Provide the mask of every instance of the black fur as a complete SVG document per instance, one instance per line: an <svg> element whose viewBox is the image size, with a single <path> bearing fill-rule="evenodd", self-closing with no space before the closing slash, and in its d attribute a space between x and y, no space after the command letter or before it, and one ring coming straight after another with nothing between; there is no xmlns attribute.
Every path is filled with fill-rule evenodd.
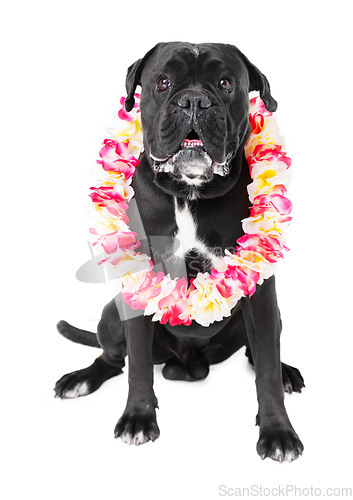
<svg viewBox="0 0 353 500"><path fill-rule="evenodd" d="M145 152L141 158L133 182L138 209L147 237L141 250L150 254L156 264L164 264L175 252L174 237L178 229L175 214L175 203L179 209L187 206L197 224L197 237L205 244L212 255L222 255L226 248L234 250L235 241L243 234L241 220L249 216L247 186L250 182L248 167L242 150L250 132L248 117L248 94L250 90L258 90L268 110L275 111L277 104L271 95L268 80L239 50L230 45L214 44L195 45L178 42L167 44L159 44L129 68L126 81L127 93L126 110L132 109L136 85L142 84L141 110L145 144ZM152 322L150 317L140 316L124 320L129 314L129 307L123 304L118 312L116 301L112 300L104 309L95 340L91 333L81 331L64 322L59 323L59 332L74 341L102 348L103 352L90 367L64 376L56 383L55 392L60 397L65 397L84 382L91 393L108 378L121 373L127 353L129 362L129 394L126 409L115 429L115 435L123 437L125 441L137 444L156 439L159 435L156 417L157 400L153 390L153 364L164 364L163 374L167 379L194 381L203 379L209 374L209 365L223 361L243 346L255 369L259 410L256 418L261 431L257 449L262 458L268 456L276 460L295 459L304 449L288 418L284 405L284 392L301 391L304 383L299 371L280 362L280 344L281 322L275 291L275 278L271 277L258 287L253 297L241 299L229 317L206 328L195 322L188 326L172 326ZM212 263L194 247L184 256L188 279L211 269ZM198 136L202 141L206 153L196 149L180 161L180 144L189 134ZM195 176L187 163L188 159L198 166L198 176L203 182L201 186L190 185ZM155 85L162 76L172 83L166 91L160 92ZM169 159L175 169L169 173L161 172L160 165ZM218 82L226 77L232 85L230 92L221 89ZM215 164L225 165L224 176L213 174ZM136 222L134 214L130 213L132 231ZM211 159L206 163L205 154ZM165 238L165 244L160 244L161 239Z"/></svg>

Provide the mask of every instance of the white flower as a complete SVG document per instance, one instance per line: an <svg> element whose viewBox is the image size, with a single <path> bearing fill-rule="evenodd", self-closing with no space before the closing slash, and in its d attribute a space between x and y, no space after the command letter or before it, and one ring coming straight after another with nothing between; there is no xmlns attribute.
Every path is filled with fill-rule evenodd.
<svg viewBox="0 0 353 500"><path fill-rule="evenodd" d="M210 278L208 273L199 273L192 283L197 288L191 292L189 298L190 312L191 318L203 326L208 326L215 321L221 321L223 318L231 315L231 310L242 295L241 289L237 294L227 298L227 297L222 296L217 287L217 280Z"/></svg>

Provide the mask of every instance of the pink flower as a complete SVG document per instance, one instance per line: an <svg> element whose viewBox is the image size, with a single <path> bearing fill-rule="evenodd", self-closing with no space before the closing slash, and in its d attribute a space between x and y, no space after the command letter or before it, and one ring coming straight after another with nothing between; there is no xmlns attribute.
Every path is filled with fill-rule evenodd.
<svg viewBox="0 0 353 500"><path fill-rule="evenodd" d="M97 188L91 187L90 189L94 191L89 195L94 203L95 203L100 207L105 207L108 211L110 213L126 223L128 222L128 218L126 212L128 206L125 202L123 197L115 191L114 187L108 186L102 186Z"/></svg>
<svg viewBox="0 0 353 500"><path fill-rule="evenodd" d="M140 286L136 291L130 292L122 291L122 296L124 301L131 306L132 309L145 309L149 303L150 300L156 297L160 294L161 290L161 283L164 278L164 274L160 271L156 276L156 272L151 271L146 274L145 278Z"/></svg>
<svg viewBox="0 0 353 500"><path fill-rule="evenodd" d="M213 269L210 276L219 282L216 285L219 292L223 297L228 298L239 293L239 288L246 295L252 296L255 292L257 284L260 278L260 274L257 272L248 268L246 270L239 266L228 266L224 273L220 273Z"/></svg>
<svg viewBox="0 0 353 500"><path fill-rule="evenodd" d="M250 100L250 108L254 109L253 110L253 114L261 113L263 115L267 117L268 116L272 116L272 113L266 110L264 103L261 98L257 97L255 97Z"/></svg>
<svg viewBox="0 0 353 500"><path fill-rule="evenodd" d="M119 203L113 202L106 202L105 206L107 207L108 212L117 217L122 221L126 223L129 221L126 211L128 207L128 206L124 201Z"/></svg>
<svg viewBox="0 0 353 500"><path fill-rule="evenodd" d="M115 231L115 232L101 236L98 241L93 244L95 246L99 241L102 246L104 250L107 254L111 255L116 252L118 248L123 249L127 247L130 247L136 243L136 238L137 234L133 232Z"/></svg>
<svg viewBox="0 0 353 500"><path fill-rule="evenodd" d="M261 132L264 126L264 117L260 114L256 114L256 113L252 115L250 113L250 123L252 131L252 133L257 134Z"/></svg>
<svg viewBox="0 0 353 500"><path fill-rule="evenodd" d="M158 302L158 310L153 320L157 320L157 315L161 324L165 324L169 321L170 325L174 326L183 324L187 326L193 322L189 316L186 320L181 319L179 316L184 312L187 307L188 299L187 300L188 290L187 292L188 283L184 277L178 280L174 289L167 297L165 297Z"/></svg>
<svg viewBox="0 0 353 500"><path fill-rule="evenodd" d="M116 153L119 157L124 158L132 163L135 161L138 165L138 161L133 155L129 154L129 149L130 141L126 140L121 142L117 142L116 147Z"/></svg>
<svg viewBox="0 0 353 500"><path fill-rule="evenodd" d="M229 282L231 278L233 281L237 282L237 286L243 291L245 295L249 295L250 298L254 294L256 290L256 286L260 278L260 274L252 269L248 268L246 270L239 266L229 266L225 273L225 279Z"/></svg>
<svg viewBox="0 0 353 500"><path fill-rule="evenodd" d="M216 283L216 287L217 289L223 297L228 298L232 296L235 286L235 282L236 281L231 278L230 283L225 276L225 273L217 271L218 270L214 269L211 271L210 278L213 279Z"/></svg>
<svg viewBox="0 0 353 500"><path fill-rule="evenodd" d="M125 178L128 179L134 175L136 166L137 166L138 162L134 157L133 161L125 160L121 158L111 161L107 160L103 158L102 160L97 160L97 163L101 164L104 170L111 172L116 172L124 174Z"/></svg>
<svg viewBox="0 0 353 500"><path fill-rule="evenodd" d="M269 195L261 195L254 198L253 205L250 212L250 217L256 216L265 212L271 209L275 209L280 215L289 215L292 210L292 204L289 199L280 194L276 193L273 193Z"/></svg>
<svg viewBox="0 0 353 500"><path fill-rule="evenodd" d="M141 94L135 93L134 98L135 96L135 103L133 109L129 112L128 113L125 109L125 103L126 99L127 98L123 97L120 99L120 103L123 107L119 110L118 115L121 120L125 120L129 122L135 121L137 116L137 113L139 113L140 95Z"/></svg>
<svg viewBox="0 0 353 500"><path fill-rule="evenodd" d="M247 156L247 160L249 167L250 171L250 175L252 175L252 171L254 164L260 162L267 161L272 163L278 161L285 163L287 169L291 166L291 158L287 157L285 152L282 150L282 146L274 144L269 146L262 144L257 144L254 149L251 155Z"/></svg>
<svg viewBox="0 0 353 500"><path fill-rule="evenodd" d="M237 248L257 253L259 253L264 256L265 259L271 263L277 262L278 258L283 258L282 250L288 250L288 248L284 245L276 238L268 234L265 238L255 234L246 234L237 240L237 243L241 246Z"/></svg>
<svg viewBox="0 0 353 500"><path fill-rule="evenodd" d="M93 187L89 188L94 191L93 193L89 194L93 202L97 203L100 206L104 206L105 202L108 201L112 201L119 202L124 201L124 197L123 199L120 194L115 191L114 187L108 186L101 186L97 188Z"/></svg>
<svg viewBox="0 0 353 500"><path fill-rule="evenodd" d="M256 106L254 107L258 108L251 113L250 114L250 123L253 134L259 134L263 130L265 123L264 118L272 115L272 113L267 111L264 104L262 100L256 97L250 100L250 107Z"/></svg>
<svg viewBox="0 0 353 500"><path fill-rule="evenodd" d="M97 160L97 163L102 165L103 169L106 171L120 172L124 174L127 179L132 177L139 162L134 156L127 154L127 152L129 145L128 141L122 143L109 139L105 139L103 143L104 144L99 153L101 160Z"/></svg>

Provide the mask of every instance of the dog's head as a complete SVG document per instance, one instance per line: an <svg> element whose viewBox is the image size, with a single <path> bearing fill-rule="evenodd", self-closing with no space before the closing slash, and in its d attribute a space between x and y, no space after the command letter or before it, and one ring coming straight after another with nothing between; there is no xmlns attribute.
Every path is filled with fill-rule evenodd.
<svg viewBox="0 0 353 500"><path fill-rule="evenodd" d="M141 59L135 62L128 70L126 81L127 97L125 104L127 111L131 110L134 104L134 93L138 84L142 86L141 105L141 116L144 135L144 146L150 164L155 174L155 183L168 193L191 198L219 196L230 189L238 177L241 162L232 161L241 151L249 135L249 91L258 90L268 111L276 111L277 104L270 94L270 86L265 76L234 46L222 44L195 44L176 42L158 44Z"/></svg>

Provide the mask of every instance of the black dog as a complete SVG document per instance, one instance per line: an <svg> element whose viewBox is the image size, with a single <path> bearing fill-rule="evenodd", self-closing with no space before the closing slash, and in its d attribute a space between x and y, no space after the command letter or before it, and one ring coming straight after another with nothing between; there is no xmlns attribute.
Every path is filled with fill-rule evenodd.
<svg viewBox="0 0 353 500"><path fill-rule="evenodd" d="M275 111L278 105L271 95L268 80L236 47L222 44L175 43L160 43L129 68L126 81L127 92L126 109L131 110L134 104L134 94L137 84L142 86L141 111L145 149L133 180L136 201L147 238L143 251L152 255L154 262L164 261L174 254L175 275L181 262L185 264L188 280L200 272L210 271L225 249L234 249L235 241L243 234L241 220L249 216L247 186L251 181L243 148L250 134L249 115L249 91L258 90L268 111ZM234 308L231 316L206 327L194 322L189 326L172 326L152 322L150 318L142 315L122 321L122 308L119 315L115 299L105 307L98 328L97 336L77 329L62 321L58 326L60 333L74 341L102 348L104 352L88 368L65 375L56 383L55 394L64 399L92 393L107 379L121 373L127 353L129 362L129 394L126 408L115 429L115 436L129 443L138 444L157 439L159 434L156 418L157 401L153 389L153 364L164 363L163 374L168 379L193 381L206 378L210 364L219 363L243 346L250 361L255 367L259 408L257 418L261 433L256 449L262 458L269 457L279 461L296 459L304 449L288 418L284 405L284 392L300 392L304 384L300 371L280 362L280 343L281 321L275 291L275 280L273 276L260 285L252 298L243 297ZM166 244L154 246L152 237L166 238ZM175 239L179 240L177 247L172 243Z"/></svg>

